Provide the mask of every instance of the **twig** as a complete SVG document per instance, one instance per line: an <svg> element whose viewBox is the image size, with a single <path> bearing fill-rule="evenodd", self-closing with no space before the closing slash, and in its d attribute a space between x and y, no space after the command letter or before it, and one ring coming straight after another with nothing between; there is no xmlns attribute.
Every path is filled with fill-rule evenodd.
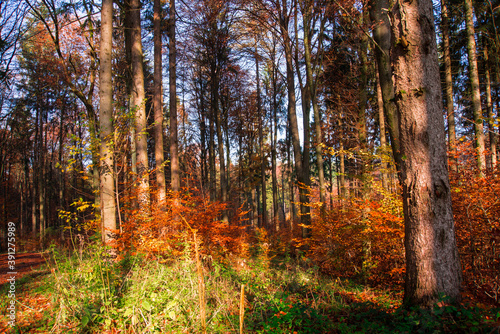
<svg viewBox="0 0 500 334"><path fill-rule="evenodd" d="M241 287L240 307L239 317L240 325L240 334L243 334L244 315L244 289L245 285L243 284Z"/></svg>

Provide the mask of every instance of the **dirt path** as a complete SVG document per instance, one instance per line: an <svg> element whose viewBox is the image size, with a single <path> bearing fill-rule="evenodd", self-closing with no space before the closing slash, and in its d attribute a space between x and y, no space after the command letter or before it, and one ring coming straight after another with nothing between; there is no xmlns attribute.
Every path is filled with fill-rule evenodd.
<svg viewBox="0 0 500 334"><path fill-rule="evenodd" d="M23 253L15 255L15 267L13 271L9 266L8 259L8 254L0 254L0 287L7 283L7 279L12 275L7 274L10 272L17 272L16 276L16 280L17 280L33 271L46 262L41 253Z"/></svg>

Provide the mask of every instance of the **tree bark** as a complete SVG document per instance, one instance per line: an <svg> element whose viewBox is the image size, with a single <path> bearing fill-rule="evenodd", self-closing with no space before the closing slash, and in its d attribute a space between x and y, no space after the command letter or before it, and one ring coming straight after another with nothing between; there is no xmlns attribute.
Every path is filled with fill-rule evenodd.
<svg viewBox="0 0 500 334"><path fill-rule="evenodd" d="M485 73L486 93L486 106L488 114L488 122L489 142L491 158L491 169L495 169L497 164L497 145L498 139L495 126L496 121L493 109L491 85L490 63L489 60L489 50L486 39L482 39L484 40L483 52L484 52Z"/></svg>
<svg viewBox="0 0 500 334"><path fill-rule="evenodd" d="M477 61L477 51L475 37L475 33L473 17L473 11L472 0L464 0L466 14L465 14L467 37L467 44L469 67L469 78L472 90L472 104L474 119L475 140L477 156L477 166L481 175L483 175L486 167L485 150L485 145L481 100L480 86Z"/></svg>
<svg viewBox="0 0 500 334"><path fill-rule="evenodd" d="M379 129L380 143L380 153L379 153L381 161L381 168L380 172L382 184L383 189L387 190L387 176L386 147L387 143L386 136L385 120L384 111L384 104L378 71L377 69L376 75L377 81L376 86L377 84L377 92L378 114Z"/></svg>
<svg viewBox="0 0 500 334"><path fill-rule="evenodd" d="M361 37L359 53L360 71L359 94L358 122L358 136L360 152L361 154L359 160L360 166L361 196L366 197L368 193L367 174L365 163L364 153L366 153L367 145L366 111L368 100L368 37L363 33ZM369 18L367 5L363 6L362 25L367 26L369 25Z"/></svg>
<svg viewBox="0 0 500 334"><path fill-rule="evenodd" d="M112 75L112 33L113 11L113 0L103 0L101 14L101 31L100 54L100 127L100 190L101 226L102 240L104 244L108 244L114 240L113 234L116 227L116 214L115 191L113 150L112 141L114 132L113 125L113 98Z"/></svg>
<svg viewBox="0 0 500 334"><path fill-rule="evenodd" d="M451 153L452 170L457 171L456 150L456 142L455 119L453 96L453 91L452 70L451 66L450 43L449 21L447 5L447 0L441 0L441 14L442 22L441 26L443 43L443 58L445 69L445 91L448 127L448 136L449 150Z"/></svg>
<svg viewBox="0 0 500 334"><path fill-rule="evenodd" d="M441 89L439 71L432 2L431 0L418 1L395 3L391 11L393 28L391 57L395 80L396 102L399 119L401 154L405 157L402 161L402 180L405 229L406 271L404 304L409 305L432 306L442 293L455 301L460 300L461 269L456 244L446 154L445 135L442 111Z"/></svg>
<svg viewBox="0 0 500 334"><path fill-rule="evenodd" d="M384 108L384 112L388 129L394 159L399 179L401 170L402 156L400 150L400 143L398 123L398 115L394 101L395 96L390 57L391 39L391 25L389 15L389 0L370 0L370 16L374 25L373 32L373 37L377 45L375 48L375 54L378 66L379 76L382 93Z"/></svg>
<svg viewBox="0 0 500 334"><path fill-rule="evenodd" d="M266 188L267 190L266 181L266 160L264 146L264 133L263 129L264 125L264 119L265 115L262 109L260 82L259 59L260 55L258 54L257 45L255 47L255 58L256 72L257 106L259 121L259 153L261 161L261 176L262 198L262 226L267 228L267 195Z"/></svg>
<svg viewBox="0 0 500 334"><path fill-rule="evenodd" d="M165 200L166 194L166 185L164 165L163 116L162 85L162 42L161 23L163 15L162 16L161 0L154 0L153 16L154 42L154 93L153 97L154 119L154 131L155 153L156 170L157 192L157 199L160 204Z"/></svg>
<svg viewBox="0 0 500 334"><path fill-rule="evenodd" d="M313 2L309 1L303 1L304 50L304 57L306 69L306 73L307 87L310 91L310 95L313 109L315 138L315 149L318 174L320 201L322 205L321 210L323 215L325 212L326 204L325 183L323 157L322 148L322 139L321 118L319 108L317 101L316 82L314 78L313 64L311 55L312 51L312 31L317 27L312 27L313 23L312 12ZM321 36L324 29L324 21L322 21L320 27L320 34ZM319 49L318 53L322 52L321 41L318 41Z"/></svg>
<svg viewBox="0 0 500 334"><path fill-rule="evenodd" d="M175 37L176 19L175 0L170 0L169 25L169 86L170 108L170 149L171 171L171 187L172 191L176 192L180 191L180 168L179 164L178 141L177 111L176 72L176 35Z"/></svg>
<svg viewBox="0 0 500 334"><path fill-rule="evenodd" d="M137 192L138 204L143 214L149 214L149 202L150 204L149 189L148 159L147 148L147 125L145 103L144 72L143 69L143 53L141 35L140 0L130 0L131 38L131 59L132 77L131 106L135 112L135 140L137 155L137 169L138 185Z"/></svg>

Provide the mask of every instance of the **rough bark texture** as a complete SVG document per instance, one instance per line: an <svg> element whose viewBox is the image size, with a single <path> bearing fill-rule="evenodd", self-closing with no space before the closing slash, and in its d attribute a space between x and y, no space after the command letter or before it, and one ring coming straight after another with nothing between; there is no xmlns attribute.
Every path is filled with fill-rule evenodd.
<svg viewBox="0 0 500 334"><path fill-rule="evenodd" d="M485 144L481 103L478 68L477 61L477 53L475 37L475 32L473 18L473 13L472 0L465 0L464 2L466 11L465 15L467 35L467 45L469 65L469 75L472 91L472 104L474 119L474 126L476 141L477 163L478 168L482 174L486 166L485 161Z"/></svg>
<svg viewBox="0 0 500 334"><path fill-rule="evenodd" d="M112 0L103 0L101 14L101 32L100 55L100 157L100 191L101 225L102 241L106 244L113 240L112 231L116 229L116 213L115 194L113 150L110 143L113 138L113 103L112 70L112 27L113 15Z"/></svg>
<svg viewBox="0 0 500 334"><path fill-rule="evenodd" d="M154 130L155 152L157 191L157 196L158 202L164 201L166 196L166 184L164 166L163 122L162 84L162 50L161 23L162 13L160 0L154 0L154 12L153 16L154 34L154 93L153 97L154 113Z"/></svg>
<svg viewBox="0 0 500 334"><path fill-rule="evenodd" d="M148 166L147 143L147 128L145 104L144 71L143 73L143 56L141 36L140 0L130 0L131 8L130 16L132 28L131 29L131 57L132 79L131 102L131 106L135 112L135 120L136 124L135 129L135 138L137 157L138 195L138 200L139 208L146 213L148 212L149 202L149 183Z"/></svg>
<svg viewBox="0 0 500 334"><path fill-rule="evenodd" d="M405 222L406 275L404 301L406 305L414 305L429 306L436 302L439 295L444 294L455 300L460 299L461 269L456 244L447 165L439 70L432 6L432 0L395 3L391 12L393 17L393 33L391 57L394 72L397 110L399 115L399 121L401 152L403 156L402 167L403 202Z"/></svg>

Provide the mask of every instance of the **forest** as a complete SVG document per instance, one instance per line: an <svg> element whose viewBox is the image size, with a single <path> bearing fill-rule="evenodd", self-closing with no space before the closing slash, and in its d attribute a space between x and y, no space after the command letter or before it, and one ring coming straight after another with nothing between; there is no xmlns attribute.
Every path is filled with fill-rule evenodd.
<svg viewBox="0 0 500 334"><path fill-rule="evenodd" d="M500 177L498 143L500 117L500 0L100 0L0 0L0 296L0 330L10 333L489 333L500 332Z"/></svg>

